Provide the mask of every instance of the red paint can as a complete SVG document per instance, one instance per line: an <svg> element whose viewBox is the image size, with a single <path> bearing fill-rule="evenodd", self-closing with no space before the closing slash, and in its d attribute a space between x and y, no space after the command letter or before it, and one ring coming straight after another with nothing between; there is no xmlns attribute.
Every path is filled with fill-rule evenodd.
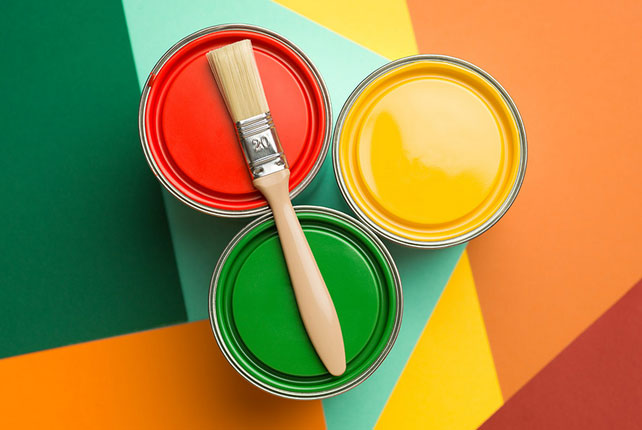
<svg viewBox="0 0 642 430"><path fill-rule="evenodd" d="M268 211L267 202L254 187L230 118L209 67L206 57L208 51L244 39L251 39L269 106L291 171L290 186L291 197L298 195L312 180L319 170L328 150L331 130L331 110L328 92L319 73L304 53L287 39L275 33L258 27L238 24L217 26L204 29L184 38L168 50L154 67L143 89L139 112L139 131L144 152L151 169L166 189L185 204L202 212L225 217L239 217L259 215Z"/></svg>

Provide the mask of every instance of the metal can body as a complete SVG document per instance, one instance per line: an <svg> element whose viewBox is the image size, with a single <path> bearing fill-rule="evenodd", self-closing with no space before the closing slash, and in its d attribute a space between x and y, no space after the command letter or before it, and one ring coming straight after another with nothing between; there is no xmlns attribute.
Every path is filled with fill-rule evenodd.
<svg viewBox="0 0 642 430"><path fill-rule="evenodd" d="M319 399L336 395L353 388L370 376L384 359L394 344L401 324L403 301L400 278L394 262L385 247L373 232L360 222L337 211L313 206L300 206L295 208L331 295L341 323L346 351L347 369L343 375L335 377L327 373L311 345L299 316L273 219L269 214L252 222L231 241L218 262L211 281L209 303L211 325L218 344L230 364L251 383L273 394L293 399Z"/></svg>
<svg viewBox="0 0 642 430"><path fill-rule="evenodd" d="M252 186L251 175L239 144L234 125L208 66L205 54L211 50L242 39L251 39L274 123L277 129L291 171L290 194L294 198L311 182L320 169L329 148L332 116L328 91L318 71L304 53L286 38L263 28L240 24L230 24L206 28L184 38L169 49L154 66L143 88L139 111L139 132L144 153L150 167L160 182L171 194L190 207L209 214L225 217L248 217L267 213L269 209L262 195Z"/></svg>
<svg viewBox="0 0 642 430"><path fill-rule="evenodd" d="M394 61L380 68L363 80L346 101L338 117L333 138L333 166L339 187L347 203L360 219L382 236L396 243L417 248L442 248L466 242L486 231L504 215L516 198L524 179L527 157L526 135L521 117L512 99L495 79L478 67L457 58L435 55L417 55Z"/></svg>

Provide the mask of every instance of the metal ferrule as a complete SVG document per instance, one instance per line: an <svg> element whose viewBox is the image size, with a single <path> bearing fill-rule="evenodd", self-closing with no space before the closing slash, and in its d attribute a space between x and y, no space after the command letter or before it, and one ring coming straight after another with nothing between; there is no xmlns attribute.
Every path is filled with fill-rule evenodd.
<svg viewBox="0 0 642 430"><path fill-rule="evenodd" d="M251 173L254 179L288 168L288 164L282 149L270 112L268 112L243 120L237 122L236 126L238 137Z"/></svg>

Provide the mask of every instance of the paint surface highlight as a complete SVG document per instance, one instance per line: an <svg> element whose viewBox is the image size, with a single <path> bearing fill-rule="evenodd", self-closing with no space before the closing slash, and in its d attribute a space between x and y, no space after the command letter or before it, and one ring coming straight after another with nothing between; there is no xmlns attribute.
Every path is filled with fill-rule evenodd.
<svg viewBox="0 0 642 430"><path fill-rule="evenodd" d="M471 232L490 220L509 198L517 180L522 154L520 133L515 116L497 88L477 73L453 60L437 58L425 58L411 63L399 64L373 78L354 100L342 121L340 136L337 142L340 168L345 187L357 207L382 229L397 238L422 243L433 243L451 240Z"/></svg>

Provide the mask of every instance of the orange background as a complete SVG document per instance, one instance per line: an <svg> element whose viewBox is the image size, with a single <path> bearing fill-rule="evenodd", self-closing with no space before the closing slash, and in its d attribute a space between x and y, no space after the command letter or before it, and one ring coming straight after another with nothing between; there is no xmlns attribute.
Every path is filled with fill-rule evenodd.
<svg viewBox="0 0 642 430"><path fill-rule="evenodd" d="M220 428L225 429L326 429L321 402L289 400L266 393L247 382L226 362L214 340L208 320L117 337L4 359L0 368L0 429L27 428L70 428L111 429L134 428L174 429Z"/></svg>
<svg viewBox="0 0 642 430"><path fill-rule="evenodd" d="M642 111L642 1L606 2L563 2L465 1L429 2L409 0L408 4L420 52L448 54L473 62L497 78L513 97L524 118L529 144L529 162L524 186L513 208L492 230L469 244L469 255L504 398L508 398L613 303L642 276L642 163L640 115Z"/></svg>

